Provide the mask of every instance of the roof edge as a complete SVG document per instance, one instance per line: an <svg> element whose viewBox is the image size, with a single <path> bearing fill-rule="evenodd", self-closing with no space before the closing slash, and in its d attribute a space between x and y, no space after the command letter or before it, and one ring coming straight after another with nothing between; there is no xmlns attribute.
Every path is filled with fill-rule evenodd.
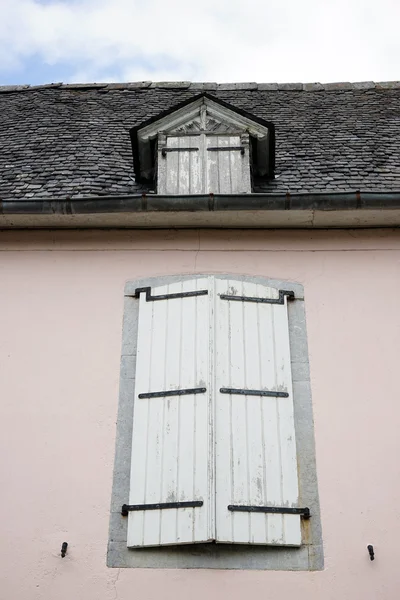
<svg viewBox="0 0 400 600"><path fill-rule="evenodd" d="M260 91L303 91L307 92L328 91L343 91L356 90L360 91L374 89L380 90L395 89L400 89L400 81L375 82L371 81L357 82L343 82L321 83L317 82L305 83L259 83L253 82L235 83L195 82L186 81L174 82L162 82L140 81L138 82L112 83L53 83L38 85L6 85L0 86L0 93L23 92L52 89L81 90L99 90L99 92L105 92L117 90L128 91L134 91L138 89L172 89L191 90L199 92L206 91L231 91L235 90Z"/></svg>
<svg viewBox="0 0 400 600"><path fill-rule="evenodd" d="M0 229L85 229L89 228L146 229L191 229L196 228L239 229L338 229L394 227L400 228L400 192L354 192L333 193L215 195L181 196L136 195L119 197L115 196L58 200L3 201L0 205Z"/></svg>
<svg viewBox="0 0 400 600"><path fill-rule="evenodd" d="M221 211L233 211L314 210L328 211L373 209L386 210L400 209L400 191L383 192L357 191L348 192L284 193L262 194L232 194L162 195L144 193L121 196L104 196L58 199L42 199L6 200L0 201L0 214L6 215L29 214L55 214L62 215L100 213L144 212Z"/></svg>

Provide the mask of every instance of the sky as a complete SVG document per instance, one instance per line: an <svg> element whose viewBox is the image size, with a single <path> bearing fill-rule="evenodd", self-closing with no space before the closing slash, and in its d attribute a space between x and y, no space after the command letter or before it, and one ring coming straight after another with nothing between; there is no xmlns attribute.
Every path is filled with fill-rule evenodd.
<svg viewBox="0 0 400 600"><path fill-rule="evenodd" d="M390 81L400 79L400 0L180 0L0 0L0 85L27 84L135 81L284 82Z"/></svg>

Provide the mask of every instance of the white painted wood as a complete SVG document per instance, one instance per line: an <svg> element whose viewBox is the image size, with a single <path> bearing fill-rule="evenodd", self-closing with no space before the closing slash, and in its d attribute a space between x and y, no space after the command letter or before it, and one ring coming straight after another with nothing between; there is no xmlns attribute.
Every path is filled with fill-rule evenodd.
<svg viewBox="0 0 400 600"><path fill-rule="evenodd" d="M210 459L211 432L209 346L209 299L208 295L147 302L143 292L140 299L132 452L129 504L140 504L200 500L204 502L203 507L139 511L130 512L128 518L128 547L152 546L204 542L213 538L212 507L210 501L210 488L213 479ZM207 279L199 279L152 288L152 295L207 289ZM137 396L141 393L154 392L206 386L207 393L144 399Z"/></svg>
<svg viewBox="0 0 400 600"><path fill-rule="evenodd" d="M176 195L195 194L202 192L201 165L201 155L199 147L200 136L166 136L166 148L175 150L177 151L168 152L163 157L162 150L163 145L159 144L158 169L158 194ZM185 148L197 148L192 151L186 150L182 150Z"/></svg>
<svg viewBox="0 0 400 600"><path fill-rule="evenodd" d="M206 135L206 193L234 194L247 193L251 193L250 178L249 150L248 143L245 147L245 155L241 154L240 150L224 150L223 148L230 148L235 147L240 148L242 143L240 135ZM221 148L221 151L213 150L209 150L209 148Z"/></svg>
<svg viewBox="0 0 400 600"><path fill-rule="evenodd" d="M205 107L208 116L219 122L227 124L233 129L243 132L247 132L261 140L267 138L269 133L268 128L242 115L207 98L201 98L187 105L141 129L139 133L140 139L144 141L155 137L161 131L171 133L182 127L201 116L202 107Z"/></svg>
<svg viewBox="0 0 400 600"><path fill-rule="evenodd" d="M208 295L148 302L142 292L140 302L131 470L130 504L203 500L203 507L130 512L128 519L128 547L134 547L203 542L213 540L222 543L263 544L296 546L301 544L300 516L295 515L231 512L227 508L230 504L264 506L298 506L298 486L287 310L286 302L282 305L222 300L219 294L278 299L279 291L259 284L211 277L176 283L152 289L153 295L208 289ZM206 386L207 394L138 399L139 393ZM288 392L288 398L220 394L220 387Z"/></svg>
<svg viewBox="0 0 400 600"><path fill-rule="evenodd" d="M216 325L215 420L216 452L216 542L282 545L301 545L300 517L296 515L276 515L257 513L229 512L227 505L286 506L298 506L298 487L288 327L287 306L222 300L218 296L224 294L244 296L278 298L278 290L252 283L216 279L215 321ZM247 389L261 389L289 392L289 398L278 398L221 394L220 387Z"/></svg>

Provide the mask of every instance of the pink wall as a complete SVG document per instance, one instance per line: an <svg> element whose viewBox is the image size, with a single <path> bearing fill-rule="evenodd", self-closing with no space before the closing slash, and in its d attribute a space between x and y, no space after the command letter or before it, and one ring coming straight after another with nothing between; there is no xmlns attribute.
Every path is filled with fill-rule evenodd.
<svg viewBox="0 0 400 600"><path fill-rule="evenodd" d="M398 540L400 495L400 406L398 390L400 322L400 232L388 230L322 232L236 231L126 232L0 233L0 504L2 515L0 542L0 598L6 600L109 600L196 599L291 598L387 600L398 598L400 583ZM118 393L119 365L124 282L142 276L194 272L231 272L297 280L305 286L319 484L326 568L321 572L138 570L108 569L105 564ZM365 545L373 543L377 559L370 563ZM70 543L67 557L61 560L59 553L63 541Z"/></svg>

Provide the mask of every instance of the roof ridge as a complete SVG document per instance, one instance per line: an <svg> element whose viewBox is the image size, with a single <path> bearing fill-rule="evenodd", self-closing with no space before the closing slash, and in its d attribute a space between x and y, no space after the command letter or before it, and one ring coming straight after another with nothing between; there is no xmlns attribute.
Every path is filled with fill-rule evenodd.
<svg viewBox="0 0 400 600"><path fill-rule="evenodd" d="M220 91L245 90L274 91L303 91L307 92L324 91L336 91L382 89L400 89L400 81L373 82L373 81L356 82L310 83L260 83L252 82L236 83L192 82L188 81L164 82L138 81L140 82L108 83L62 83L62 82L38 85L8 85L0 86L0 93L37 90L46 89L98 89L103 91L116 90L131 90L147 88L170 89L187 89L199 91Z"/></svg>

